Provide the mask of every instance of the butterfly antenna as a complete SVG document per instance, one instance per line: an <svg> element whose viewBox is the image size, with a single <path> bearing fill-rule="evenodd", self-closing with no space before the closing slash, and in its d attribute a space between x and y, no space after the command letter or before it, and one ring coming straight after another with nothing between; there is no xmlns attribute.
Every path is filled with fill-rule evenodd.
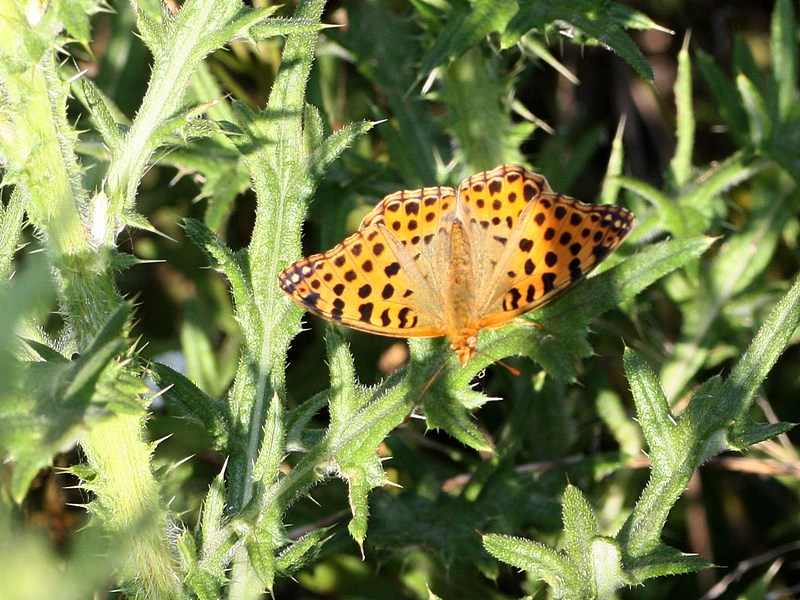
<svg viewBox="0 0 800 600"><path fill-rule="evenodd" d="M446 359L444 359L438 367L434 373L425 384L417 398L415 403L418 404L430 388L436 379L442 372L446 364Z"/></svg>
<svg viewBox="0 0 800 600"><path fill-rule="evenodd" d="M502 360L496 358L485 352L476 349L476 353L481 355L491 360L493 364L496 364L506 369L508 372L517 377L521 375L521 371Z"/></svg>
<svg viewBox="0 0 800 600"><path fill-rule="evenodd" d="M492 356L485 352L481 351L476 348L476 353L480 354L490 359L492 362L501 366L515 376L521 376L521 371L505 362ZM535 321L531 321L521 320L518 324L521 326L527 326L542 330L545 328L539 323Z"/></svg>

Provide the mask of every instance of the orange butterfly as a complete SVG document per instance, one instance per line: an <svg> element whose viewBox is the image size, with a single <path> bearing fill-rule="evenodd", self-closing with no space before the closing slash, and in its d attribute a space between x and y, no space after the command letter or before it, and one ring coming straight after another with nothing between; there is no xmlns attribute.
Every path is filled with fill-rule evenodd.
<svg viewBox="0 0 800 600"><path fill-rule="evenodd" d="M466 364L476 352L478 331L501 327L516 317L545 304L586 275L620 245L632 228L635 215L626 209L610 205L590 205L553 192L544 178L516 165L504 165L463 180L457 191L449 187L430 187L388 195L363 220L357 231L331 250L300 260L279 274L280 287L290 298L308 311L330 321L372 333L397 337L448 337L462 364Z"/></svg>

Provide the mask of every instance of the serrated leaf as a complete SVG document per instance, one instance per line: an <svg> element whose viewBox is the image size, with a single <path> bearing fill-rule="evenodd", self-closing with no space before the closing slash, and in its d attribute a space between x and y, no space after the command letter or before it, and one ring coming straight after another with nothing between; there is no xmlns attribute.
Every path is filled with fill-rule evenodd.
<svg viewBox="0 0 800 600"><path fill-rule="evenodd" d="M426 102L417 94L409 94L408 90L413 88L422 56L418 26L410 19L396 17L387 2L368 4L356 3L348 7L350 34L339 39L353 56L360 73L382 90L389 105L388 113L393 118L379 128L394 166L401 175L405 185L420 187L436 180L436 157L433 150L440 140L440 132ZM387 116L376 107L373 112L376 118ZM380 65L391 65L391 68L376 68Z"/></svg>
<svg viewBox="0 0 800 600"><path fill-rule="evenodd" d="M691 260L700 256L715 240L699 236L680 240L670 240L649 246L637 253L634 259L627 260L614 267L587 279L566 291L555 301L536 311L533 316L544 325L546 329L552 329L560 336L562 327L568 324L585 323L592 317L598 315L623 302L632 299L641 291L668 273L683 266Z"/></svg>
<svg viewBox="0 0 800 600"><path fill-rule="evenodd" d="M273 485L280 475L280 466L284 456L285 438L283 405L278 395L274 394L267 412L267 416L264 426L264 433L258 455L253 470L253 480L263 486Z"/></svg>
<svg viewBox="0 0 800 600"><path fill-rule="evenodd" d="M796 110L797 102L797 75L798 51L796 42L797 36L797 25L794 6L792 0L778 0L775 4L771 22L770 47L770 55L773 80L777 86L779 119L788 120Z"/></svg>
<svg viewBox="0 0 800 600"><path fill-rule="evenodd" d="M341 427L352 419L363 406L368 399L368 395L362 390L357 389L355 370L352 356L347 345L341 335L334 328L329 328L326 337L326 344L331 376L331 390L329 410L330 414L330 426L333 431Z"/></svg>
<svg viewBox="0 0 800 600"><path fill-rule="evenodd" d="M637 410L637 416L645 437L651 450L654 467L658 464L662 466L668 461L667 446L672 444L677 435L677 427L672 417L670 406L654 372L639 353L630 348L626 348L624 355L625 373L631 386L631 390Z"/></svg>
<svg viewBox="0 0 800 600"><path fill-rule="evenodd" d="M491 443L477 425L471 411L449 393L443 397L431 392L422 399L422 406L426 416L426 424L429 429L441 429L466 445L478 451L486 452L492 450Z"/></svg>
<svg viewBox="0 0 800 600"><path fill-rule="evenodd" d="M628 572L636 582L641 582L651 578L701 571L714 565L699 556L686 554L662 544L645 556L627 560Z"/></svg>
<svg viewBox="0 0 800 600"><path fill-rule="evenodd" d="M738 414L743 414L751 404L757 390L762 384L775 362L788 345L794 332L800 325L800 278L797 278L792 287L773 309L749 346L735 366L723 386L720 403L724 415L732 417Z"/></svg>
<svg viewBox="0 0 800 600"><path fill-rule="evenodd" d="M618 3L592 0L573 1L568 4L554 0L541 0L536 2L524 2L502 35L502 45L507 48L513 45L523 34L534 28L544 30L549 26L556 24L567 33L566 37L574 42L599 43L618 54L636 70L641 76L649 81L653 79L652 70L638 48L624 31L623 27L640 28L645 22L624 9L620 9Z"/></svg>
<svg viewBox="0 0 800 600"><path fill-rule="evenodd" d="M212 539L219 534L222 528L225 511L225 484L221 473L213 479L205 498L203 504L201 511L200 524L201 538L203 546L209 545Z"/></svg>
<svg viewBox="0 0 800 600"><path fill-rule="evenodd" d="M575 564L587 566L592 563L593 550L592 545L592 540L597 534L597 520L591 507L582 492L576 486L568 485L565 490L563 500L564 548L567 554Z"/></svg>
<svg viewBox="0 0 800 600"><path fill-rule="evenodd" d="M772 423L757 423L746 417L737 421L728 438L730 445L739 450L742 451L753 445L773 438L789 431L795 427L795 423L780 422Z"/></svg>
<svg viewBox="0 0 800 600"><path fill-rule="evenodd" d="M387 482L378 454L378 447L392 429L402 421L409 409L401 388L397 387L386 393L376 391L369 395L362 389L356 386L347 392L353 401L347 408L345 400L338 410L339 417L331 419L331 427L318 449L326 454L324 461L317 469L325 469L327 475L337 475L348 483L350 507L353 515L348 527L353 538L361 545L366 537L368 513L368 495L370 490ZM352 409L357 406L361 407L356 413ZM334 395L344 392L333 390ZM350 360L348 351L345 361Z"/></svg>
<svg viewBox="0 0 800 600"><path fill-rule="evenodd" d="M275 547L274 541L267 536L251 533L246 540L245 545L250 563L257 574L263 587L268 590L272 590L276 572L274 551Z"/></svg>
<svg viewBox="0 0 800 600"><path fill-rule="evenodd" d="M6 457L14 460L17 464L12 477L12 492L16 501L21 501L32 479L39 469L49 464L52 456L75 442L90 418L106 411L136 413L143 410L142 404L132 399L142 392L141 382L120 368L117 358L127 346L123 333L128 322L130 306L122 303L88 347L75 361L65 362L60 358L55 363L39 362L21 362L13 364L10 356L2 365L3 370L10 370L0 401L0 445Z"/></svg>
<svg viewBox="0 0 800 600"><path fill-rule="evenodd" d="M363 543L366 537L369 510L368 495L371 490L382 485L386 482L386 477L377 454L376 452L371 456L367 457L358 464L340 465L342 474L347 482L349 490L348 496L352 517L348 525L348 530L353 538L363 550Z"/></svg>
<svg viewBox="0 0 800 600"><path fill-rule="evenodd" d="M92 15L96 14L104 3L99 0L57 0L52 8L56 11L68 35L74 38L78 42L87 47L90 40L90 22Z"/></svg>
<svg viewBox="0 0 800 600"><path fill-rule="evenodd" d="M754 145L759 146L765 142L772 134L773 124L768 111L764 98L758 85L744 75L740 73L736 78L736 84L743 102L743 106L748 116L749 129L751 141Z"/></svg>
<svg viewBox="0 0 800 600"><path fill-rule="evenodd" d="M441 85L436 99L449 107L442 122L455 137L464 167L474 172L492 168L498 164L524 163L524 158L519 151L520 146L530 135L535 127L533 123L516 122L512 119L514 84L502 71L497 57L486 53L480 48L475 46L440 70Z"/></svg>
<svg viewBox="0 0 800 600"><path fill-rule="evenodd" d="M225 450L227 445L230 418L226 404L206 394L185 376L166 365L159 363L152 363L151 370L157 384L164 389L163 396L168 402L177 408L185 415L197 422L214 438L217 449Z"/></svg>
<svg viewBox="0 0 800 600"><path fill-rule="evenodd" d="M282 575L289 575L302 567L315 555L328 539L331 528L327 527L323 527L314 530L300 537L284 548L280 552L276 559L275 566L277 571Z"/></svg>
<svg viewBox="0 0 800 600"><path fill-rule="evenodd" d="M247 32L249 37L255 42L276 36L282 36L301 33L316 33L326 28L327 26L316 21L304 19L292 18L272 18L256 24L250 27Z"/></svg>
<svg viewBox="0 0 800 600"><path fill-rule="evenodd" d="M375 126L376 122L361 121L359 122L349 123L314 146L315 150L310 155L308 161L310 171L315 178L319 178L325 172L332 162L338 158L344 150L351 146L356 139L367 132Z"/></svg>
<svg viewBox="0 0 800 600"><path fill-rule="evenodd" d="M243 311L252 304L246 300L254 294L241 260L220 240L218 236L201 222L193 219L186 219L183 224L188 236L198 246L213 260L212 266L224 275L229 280L238 311ZM254 313L249 315L250 323L258 322Z"/></svg>
<svg viewBox="0 0 800 600"><path fill-rule="evenodd" d="M536 542L498 534L488 534L483 536L483 545L489 553L500 560L525 571L535 578L544 580L552 587L554 596L558 598L563 597L571 590L576 591L582 588L582 580L580 572L567 557Z"/></svg>
<svg viewBox="0 0 800 600"><path fill-rule="evenodd" d="M11 278L13 263L21 233L26 206L29 199L29 190L24 186L16 186L11 194L8 204L0 210L0 281L5 282Z"/></svg>
<svg viewBox="0 0 800 600"><path fill-rule="evenodd" d="M153 53L157 55L161 44L161 40L168 39L165 23L172 19L172 18L165 5L155 0L138 0L132 4L136 12L137 22L137 28L144 42Z"/></svg>
<svg viewBox="0 0 800 600"><path fill-rule="evenodd" d="M86 107L93 122L103 141L112 152L119 152L124 144L120 126L124 118L116 108L112 106L111 102L88 76L83 76L76 79L72 86L73 93Z"/></svg>
<svg viewBox="0 0 800 600"><path fill-rule="evenodd" d="M423 79L436 67L448 60L460 55L491 32L502 30L517 11L517 0L473 0L468 3L456 3L447 16L446 23L442 31L437 34L435 44L425 55L419 68L418 79Z"/></svg>

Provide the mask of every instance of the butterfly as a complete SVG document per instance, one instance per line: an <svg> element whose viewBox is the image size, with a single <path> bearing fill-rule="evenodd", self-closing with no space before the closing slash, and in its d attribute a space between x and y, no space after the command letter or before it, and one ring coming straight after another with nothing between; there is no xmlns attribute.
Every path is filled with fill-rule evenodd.
<svg viewBox="0 0 800 600"><path fill-rule="evenodd" d="M298 305L324 319L370 333L396 337L447 337L461 364L467 364L476 352L478 331L503 327L518 316L546 304L588 274L623 242L634 224L634 213L614 205L590 205L552 191L545 178L517 165L505 165L465 178L457 189L439 186L396 192L385 197L362 221L357 231L330 250L295 262L278 275L281 288Z"/></svg>

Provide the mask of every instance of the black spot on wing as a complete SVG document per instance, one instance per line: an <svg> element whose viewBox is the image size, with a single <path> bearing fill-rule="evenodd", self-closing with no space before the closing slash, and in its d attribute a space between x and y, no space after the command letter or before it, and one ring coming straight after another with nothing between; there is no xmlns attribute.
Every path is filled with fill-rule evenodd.
<svg viewBox="0 0 800 600"><path fill-rule="evenodd" d="M374 304L370 302L359 305L358 311L360 315L359 320L366 323L370 323L371 316L374 309Z"/></svg>

